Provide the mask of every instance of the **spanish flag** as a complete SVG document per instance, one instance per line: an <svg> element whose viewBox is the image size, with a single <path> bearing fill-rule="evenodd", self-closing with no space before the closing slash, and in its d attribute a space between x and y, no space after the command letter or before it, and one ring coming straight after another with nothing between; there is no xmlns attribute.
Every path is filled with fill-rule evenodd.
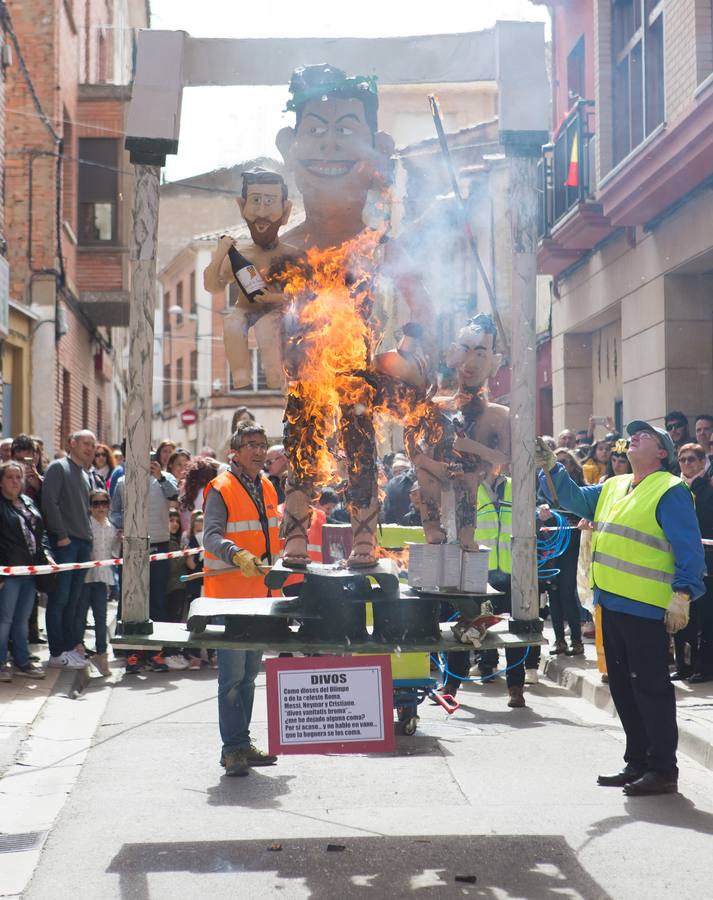
<svg viewBox="0 0 713 900"><path fill-rule="evenodd" d="M579 179L578 139L578 132L575 131L575 133L572 144L567 178L564 183L565 186L574 188L578 187Z"/></svg>

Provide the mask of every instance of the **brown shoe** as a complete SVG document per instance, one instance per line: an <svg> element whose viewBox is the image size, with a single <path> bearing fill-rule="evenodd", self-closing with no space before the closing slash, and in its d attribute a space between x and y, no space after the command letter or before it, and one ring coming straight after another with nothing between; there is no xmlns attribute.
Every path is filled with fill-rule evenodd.
<svg viewBox="0 0 713 900"><path fill-rule="evenodd" d="M508 688L509 698L508 707L513 708L521 708L526 706L523 690L523 687L519 686L513 686Z"/></svg>
<svg viewBox="0 0 713 900"><path fill-rule="evenodd" d="M234 752L223 753L221 757L221 763L225 768L225 772L226 776L247 776L249 773L249 767L246 750L232 751Z"/></svg>
<svg viewBox="0 0 713 900"><path fill-rule="evenodd" d="M583 644L581 641L573 641L570 649L565 651L568 656L577 656L584 655L585 652Z"/></svg>
<svg viewBox="0 0 713 900"><path fill-rule="evenodd" d="M90 659L91 662L103 676L110 676L112 672L109 666L107 653L95 653Z"/></svg>
<svg viewBox="0 0 713 900"><path fill-rule="evenodd" d="M554 644L549 652L549 655L557 655L566 654L568 649L567 646L566 641L562 640L557 640Z"/></svg>

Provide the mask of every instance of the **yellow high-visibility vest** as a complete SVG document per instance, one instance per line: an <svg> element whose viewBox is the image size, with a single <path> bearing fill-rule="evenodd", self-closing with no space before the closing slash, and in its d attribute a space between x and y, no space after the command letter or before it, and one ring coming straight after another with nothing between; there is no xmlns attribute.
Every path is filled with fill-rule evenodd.
<svg viewBox="0 0 713 900"><path fill-rule="evenodd" d="M490 548L488 567L490 571L499 571L509 575L512 570L511 544L512 534L512 480L506 477L502 501L493 501L484 485L479 483L477 498L477 512L475 538L478 543Z"/></svg>
<svg viewBox="0 0 713 900"><path fill-rule="evenodd" d="M671 597L675 565L672 548L656 518L656 508L662 496L682 481L666 471L651 473L630 492L633 475L614 476L604 483L595 512L592 540L591 583L601 589L631 599L663 608L667 607Z"/></svg>

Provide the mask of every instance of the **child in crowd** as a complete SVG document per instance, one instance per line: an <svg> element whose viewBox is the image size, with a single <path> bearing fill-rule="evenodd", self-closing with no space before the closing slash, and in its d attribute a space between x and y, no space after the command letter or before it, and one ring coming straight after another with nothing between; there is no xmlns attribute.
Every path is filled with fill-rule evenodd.
<svg viewBox="0 0 713 900"><path fill-rule="evenodd" d="M173 622L185 622L187 611L188 595L186 587L179 579L186 572L185 560L182 556L169 560L169 575L167 584L165 608L167 620ZM180 513L172 507L169 511L169 551L177 551L182 549ZM164 655L169 669L188 669L189 664L184 655L175 649L169 654Z"/></svg>
<svg viewBox="0 0 713 900"><path fill-rule="evenodd" d="M191 549L201 547L203 543L203 535L204 519L202 510L197 509L192 512L186 540L187 547ZM203 553L186 557L185 564L190 573L203 571ZM201 652L198 648L188 649L189 659L189 668L198 670L201 666ZM202 595L202 580L187 583L189 602ZM207 654L208 662L211 668L217 668L217 657L215 649L210 649Z"/></svg>
<svg viewBox="0 0 713 900"><path fill-rule="evenodd" d="M78 649L82 652L87 613L91 607L95 629L95 643L96 653L92 655L90 660L103 676L112 674L108 664L107 649L107 604L108 592L114 581L112 568L108 566L89 569L83 584L78 615ZM117 558L121 552L121 542L117 530L108 520L110 498L107 490L95 490L90 493L90 508L93 539L92 558L96 560Z"/></svg>

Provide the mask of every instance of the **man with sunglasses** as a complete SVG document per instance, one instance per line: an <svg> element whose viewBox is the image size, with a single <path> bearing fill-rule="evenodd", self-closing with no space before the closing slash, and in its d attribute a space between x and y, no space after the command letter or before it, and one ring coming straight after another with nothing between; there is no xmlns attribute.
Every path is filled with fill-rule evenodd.
<svg viewBox="0 0 713 900"><path fill-rule="evenodd" d="M204 580L204 596L232 600L239 604L240 598L269 597L270 593L264 582L264 573L260 567L262 563L272 564L279 552L277 494L270 480L263 473L268 446L264 428L254 421L239 422L231 441L232 456L230 469L220 474L207 485L204 496L204 569L207 573L224 572L218 575L210 574ZM256 678L261 668L262 650L218 650L218 705L222 752L220 762L228 776L248 776L250 767L272 765L278 760L256 748L250 739L250 728Z"/></svg>
<svg viewBox="0 0 713 900"><path fill-rule="evenodd" d="M673 441L667 432L638 419L626 426L631 439L628 455L634 474L614 476L601 484L579 487L571 480L550 449L538 438L535 464L551 474L561 507L593 522L591 575L595 602L601 606L603 641L612 698L626 735L625 768L614 775L599 775L599 785L622 787L629 797L677 792L678 777L676 750L678 740L675 696L668 669L668 635L680 631L689 621L689 603L704 593L705 560L692 497L687 486L667 470L676 456ZM545 475L540 473L540 488L549 497Z"/></svg>
<svg viewBox="0 0 713 900"><path fill-rule="evenodd" d="M688 420L686 416L682 411L676 410L672 410L665 416L665 428L672 440L677 456L679 451L682 446L690 441ZM671 465L671 470L673 474L680 474L677 457Z"/></svg>

